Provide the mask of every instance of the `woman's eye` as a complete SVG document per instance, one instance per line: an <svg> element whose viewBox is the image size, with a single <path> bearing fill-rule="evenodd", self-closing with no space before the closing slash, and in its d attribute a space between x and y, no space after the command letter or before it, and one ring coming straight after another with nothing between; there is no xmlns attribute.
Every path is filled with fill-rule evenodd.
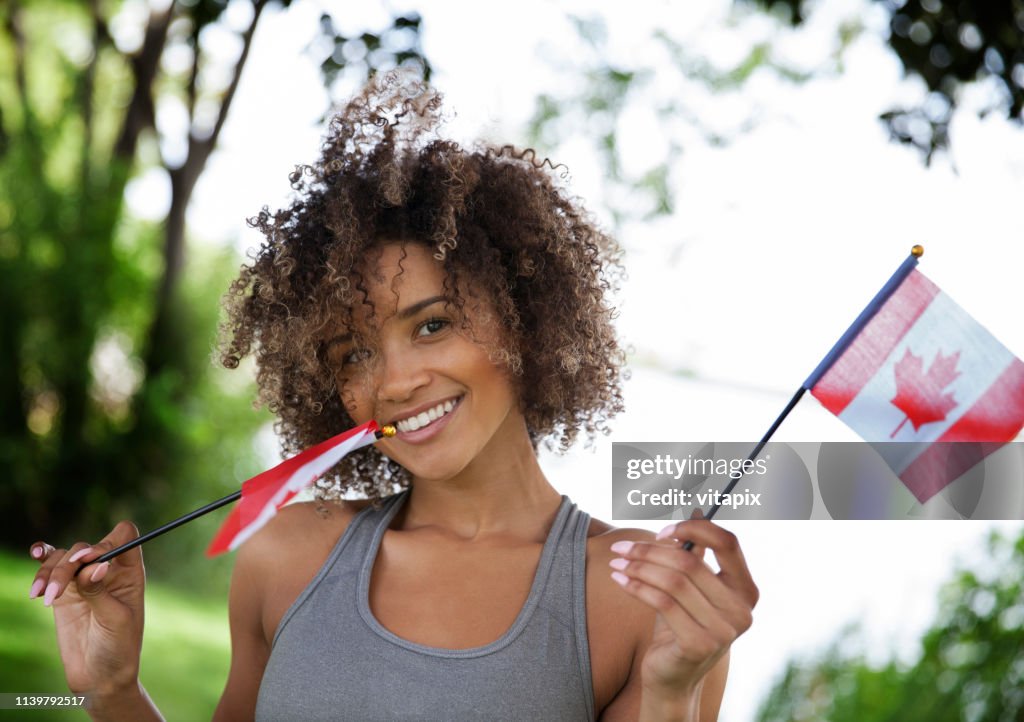
<svg viewBox="0 0 1024 722"><path fill-rule="evenodd" d="M445 328L450 325L449 320L434 318L426 321L419 326L417 330L417 335L422 337L433 335L441 331Z"/></svg>

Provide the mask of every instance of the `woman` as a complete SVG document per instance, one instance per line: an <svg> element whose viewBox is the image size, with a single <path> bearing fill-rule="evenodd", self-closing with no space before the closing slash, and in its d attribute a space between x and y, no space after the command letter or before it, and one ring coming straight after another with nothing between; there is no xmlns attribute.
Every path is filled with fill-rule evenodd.
<svg viewBox="0 0 1024 722"><path fill-rule="evenodd" d="M585 515L550 485L536 461L540 441L567 447L581 432L592 437L620 407L620 354L605 296L618 277L617 250L529 154L494 148L467 150L436 137L440 96L392 76L368 88L333 120L319 160L291 177L298 197L288 209L253 219L267 240L230 289L223 362L230 367L254 352L261 398L277 415L286 452L293 452L370 419L397 424L398 434L343 460L316 488L317 501L288 505L238 551L230 594L232 669L214 719L240 719L715 719L724 688L729 644L749 626L757 592L734 536L705 520L669 525L660 541L644 530L615 528ZM52 605L69 688L89 697L94 719L157 719L160 715L137 680L143 625L144 571L139 547L99 566L88 562L138 534L132 523L122 522L101 543L58 549L37 541L31 552L43 562L29 593ZM704 547L712 549L722 570L716 574L700 558ZM682 539L697 543L695 553L680 548Z"/></svg>

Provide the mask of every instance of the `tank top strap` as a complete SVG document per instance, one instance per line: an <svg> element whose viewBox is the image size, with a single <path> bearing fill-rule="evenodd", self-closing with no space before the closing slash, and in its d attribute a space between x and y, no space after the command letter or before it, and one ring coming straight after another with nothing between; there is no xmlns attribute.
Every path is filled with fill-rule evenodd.
<svg viewBox="0 0 1024 722"><path fill-rule="evenodd" d="M575 640L575 651L582 683L591 692L587 696L587 704L590 718L594 719L593 700L591 686L591 669L586 610L586 572L587 542L591 517L563 495L563 506L567 507L564 522L559 529L552 528L552 533L558 532L558 539L545 548L545 553L551 553L550 568L541 597L540 606L572 633Z"/></svg>
<svg viewBox="0 0 1024 722"><path fill-rule="evenodd" d="M346 585L353 590L362 563L372 542L374 534L379 522L408 490L384 498L375 504L370 504L358 511L334 546L318 572L285 613L280 621L272 644L276 644L278 638L289 621L308 599L327 581L336 584L341 578L350 577L353 583ZM353 594L353 609L355 599Z"/></svg>
<svg viewBox="0 0 1024 722"><path fill-rule="evenodd" d="M579 585L585 583L586 541L590 517L563 495L563 507L550 533L557 536L545 545L544 554L551 557L541 561L551 566L542 593L543 604L548 611L554 613L568 624L574 614L573 601L575 596L583 593L584 588Z"/></svg>

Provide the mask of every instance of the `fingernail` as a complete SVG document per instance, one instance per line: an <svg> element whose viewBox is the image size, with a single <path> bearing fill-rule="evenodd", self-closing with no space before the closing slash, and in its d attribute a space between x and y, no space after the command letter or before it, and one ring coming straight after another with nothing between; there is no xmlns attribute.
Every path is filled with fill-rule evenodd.
<svg viewBox="0 0 1024 722"><path fill-rule="evenodd" d="M50 582L45 591L44 598L44 606L51 606L58 592L59 586L56 582Z"/></svg>
<svg viewBox="0 0 1024 722"><path fill-rule="evenodd" d="M45 579L36 579L31 586L29 596L30 600L36 598L42 590L45 584Z"/></svg>
<svg viewBox="0 0 1024 722"><path fill-rule="evenodd" d="M618 571L613 571L611 574L612 579L620 585L622 586L626 586L630 578Z"/></svg>
<svg viewBox="0 0 1024 722"><path fill-rule="evenodd" d="M68 562L73 562L77 561L86 555L93 551L91 547L86 548L82 549L75 553L70 557L69 556Z"/></svg>
<svg viewBox="0 0 1024 722"><path fill-rule="evenodd" d="M663 539L669 537L676 528L678 524L672 523L664 528L656 534L656 539Z"/></svg>
<svg viewBox="0 0 1024 722"><path fill-rule="evenodd" d="M31 549L31 556L35 558L41 558L43 551L41 547L35 546Z"/></svg>
<svg viewBox="0 0 1024 722"><path fill-rule="evenodd" d="M611 545L610 550L619 554L627 554L634 545L634 542L630 541L619 541Z"/></svg>
<svg viewBox="0 0 1024 722"><path fill-rule="evenodd" d="M95 569L90 578L92 582L97 582L104 578L110 566L110 562L104 562Z"/></svg>
<svg viewBox="0 0 1024 722"><path fill-rule="evenodd" d="M629 560L619 557L613 559L609 561L609 566L617 570L623 570L630 564Z"/></svg>

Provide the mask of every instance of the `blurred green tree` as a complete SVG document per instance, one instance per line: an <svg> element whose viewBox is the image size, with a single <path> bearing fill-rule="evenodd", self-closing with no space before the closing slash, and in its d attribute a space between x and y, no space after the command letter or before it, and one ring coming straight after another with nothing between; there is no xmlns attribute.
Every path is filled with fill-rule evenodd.
<svg viewBox="0 0 1024 722"><path fill-rule="evenodd" d="M891 108L880 116L893 139L916 147L928 163L937 150L947 149L949 144L949 125L965 85L988 82L992 87L991 99L978 113L1001 112L1017 123L1024 121L1024 9L1023 0L988 0L974 3L961 0L876 0L890 12L888 44L899 59L906 73L924 80L929 92L925 101L915 106ZM808 0L745 0L782 13L794 25L800 25L813 10Z"/></svg>
<svg viewBox="0 0 1024 722"><path fill-rule="evenodd" d="M586 137L603 165L604 184L596 193L617 226L629 220L647 220L672 214L683 147L693 141L721 147L757 125L762 112L752 94L743 92L758 71L767 70L783 80L795 83L842 72L846 51L867 29L864 18L851 11L836 24L834 45L811 68L792 65L775 48L786 36L779 27L802 27L815 12L812 0L734 0L727 18L714 29L729 61L713 60L692 47L666 11L642 49L615 47L604 19L599 14L570 16L578 41L542 49L554 68L563 70L566 91L540 94L528 128L529 143L547 153ZM981 87L989 94L979 113L999 112L1020 124L1024 105L1024 0L997 0L973 4L958 0L872 0L889 13L888 44L908 75L922 79L927 90L918 103L889 109L879 116L892 140L917 148L926 164L949 145L949 126L969 87ZM643 122L647 147L660 147L656 158L640 168L624 149L622 122L627 116L634 127Z"/></svg>
<svg viewBox="0 0 1024 722"><path fill-rule="evenodd" d="M227 491L256 470L251 435L266 418L248 411L249 381L230 381L209 362L217 324L217 299L240 259L190 246L199 255L186 267L186 210L197 182L219 140L268 0L179 0L166 4L64 0L22 1L0 4L0 466L3 470L0 543L20 549L39 537L59 543L78 537L93 538L127 515L145 529ZM395 17L384 30L349 37L338 32L331 16L324 14L319 25L320 41L310 46L329 86L342 70L364 78L372 71L413 64L429 79L430 67L420 49L419 16ZM156 223L134 218L125 202L126 187L139 173L154 169L166 174L171 192L166 218ZM178 126L156 123L166 104L185 120ZM225 50L224 35L234 36L235 56Z"/></svg>
<svg viewBox="0 0 1024 722"><path fill-rule="evenodd" d="M570 79L564 92L540 94L527 128L527 142L547 153L555 153L560 146L584 139L592 144L603 175L597 204L608 211L615 226L634 220L646 221L673 214L679 161L688 142L695 140L717 147L757 125L759 109L746 98L731 113L704 117L694 109L711 95L736 98L757 69L769 69L792 83L806 82L813 74L778 61L772 51L774 39L768 38L747 48L738 61L722 67L716 64L681 40L669 23L658 23L640 57L614 48L605 19L598 15L568 16L580 42L541 48L553 66ZM653 159L640 165L625 147L629 139L622 136L622 120L625 116L645 129L644 144L658 151L642 154ZM729 33L738 31L751 16L762 16L761 10L736 10L720 30Z"/></svg>
<svg viewBox="0 0 1024 722"><path fill-rule="evenodd" d="M938 616L922 637L918 661L908 665L894 659L878 666L868 663L858 646L855 627L844 632L820 658L791 662L759 710L758 722L1014 722L1024 719L1024 533L1014 542L994 534L988 544L989 557L984 572L960 569L940 593Z"/></svg>

